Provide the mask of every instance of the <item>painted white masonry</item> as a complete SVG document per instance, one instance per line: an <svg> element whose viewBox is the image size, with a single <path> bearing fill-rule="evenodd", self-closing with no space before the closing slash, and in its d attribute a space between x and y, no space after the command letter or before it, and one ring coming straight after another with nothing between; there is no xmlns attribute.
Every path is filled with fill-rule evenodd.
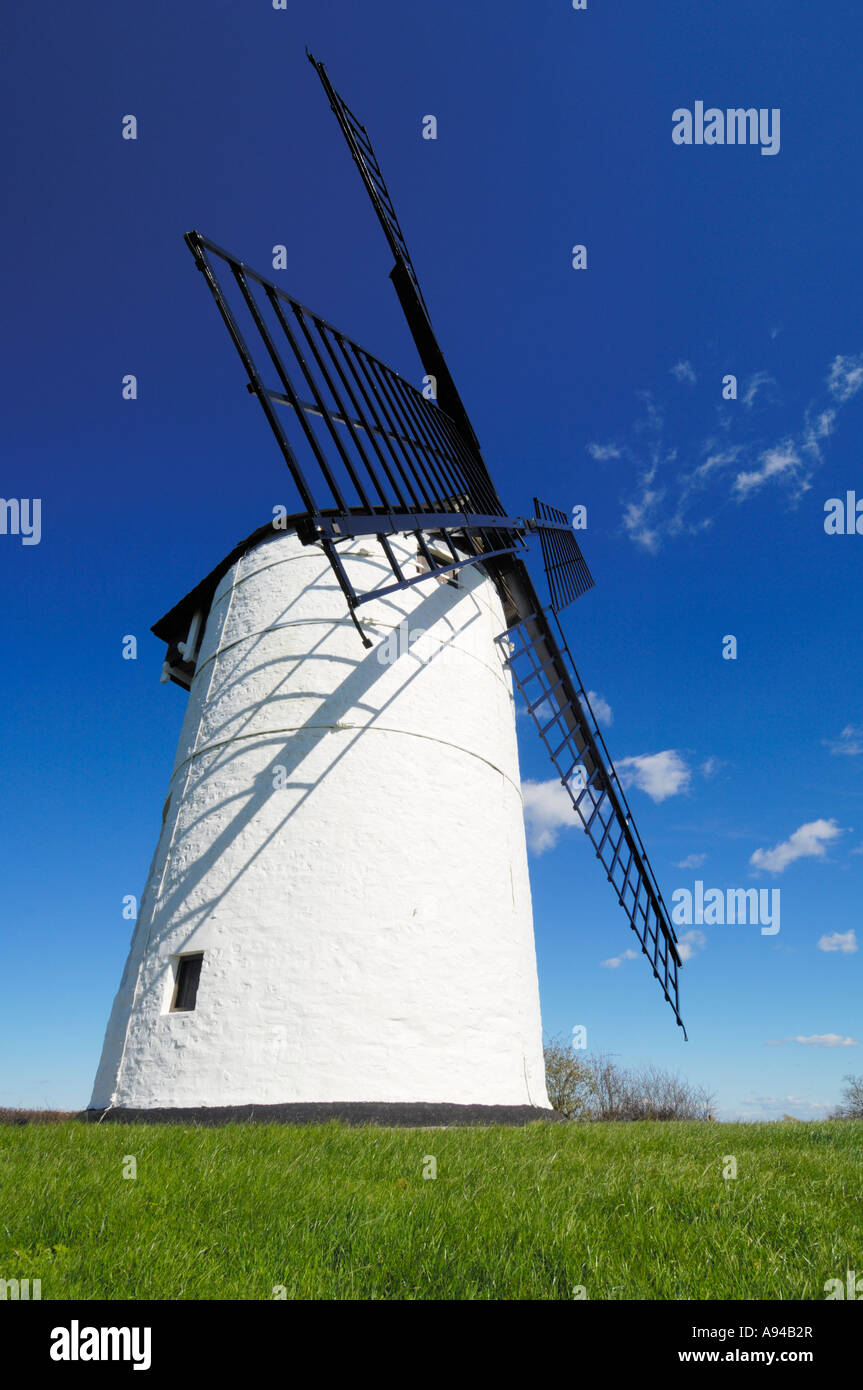
<svg viewBox="0 0 863 1390"><path fill-rule="evenodd" d="M495 586L477 566L462 570L459 590L432 580L359 609L375 648L363 649L328 561L317 546L304 547L292 532L277 532L245 554L219 583L205 628L157 848L110 1020L90 1105L138 1108L338 1101L546 1105L536 964L511 684L494 639L505 623ZM176 955L204 951L196 1009L169 1012ZM390 574L376 544L339 551L359 588ZM380 662L381 642L400 630L402 652L391 665ZM395 547L409 573L415 572L415 540L396 536ZM403 638L420 628L426 634L408 648Z"/></svg>

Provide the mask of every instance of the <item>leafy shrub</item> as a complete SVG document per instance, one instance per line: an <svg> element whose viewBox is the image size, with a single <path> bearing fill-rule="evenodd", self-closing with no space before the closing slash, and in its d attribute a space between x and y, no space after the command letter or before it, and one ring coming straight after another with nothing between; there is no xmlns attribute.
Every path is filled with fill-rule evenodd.
<svg viewBox="0 0 863 1390"><path fill-rule="evenodd" d="M654 1065L636 1069L623 1069L607 1054L583 1055L568 1042L553 1038L544 1048L548 1096L553 1108L573 1119L634 1121L639 1120L707 1120L713 1118L714 1099L709 1091Z"/></svg>

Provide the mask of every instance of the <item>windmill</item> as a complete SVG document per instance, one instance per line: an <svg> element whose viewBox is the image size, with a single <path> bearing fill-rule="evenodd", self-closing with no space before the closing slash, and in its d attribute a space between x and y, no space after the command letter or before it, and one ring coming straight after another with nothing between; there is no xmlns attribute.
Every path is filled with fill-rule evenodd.
<svg viewBox="0 0 863 1390"><path fill-rule="evenodd" d="M160 837L108 1028L88 1114L99 1117L333 1113L376 1110L410 1123L430 1112L508 1118L547 1113L534 939L515 730L517 691L680 1028L677 938L558 617L594 584L566 514L534 498L532 515L514 515L503 505L435 334L402 230L368 135L309 53L395 258L391 278L425 372L422 390L199 231L184 238L207 284L287 466L297 499L243 541L152 629L168 645L162 678L190 691ZM544 606L525 562L531 540L538 537L550 598Z"/></svg>

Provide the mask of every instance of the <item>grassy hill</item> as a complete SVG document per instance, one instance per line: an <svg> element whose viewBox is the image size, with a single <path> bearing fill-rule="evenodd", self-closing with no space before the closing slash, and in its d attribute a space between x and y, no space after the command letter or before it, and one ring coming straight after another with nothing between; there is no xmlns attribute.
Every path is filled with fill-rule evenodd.
<svg viewBox="0 0 863 1390"><path fill-rule="evenodd" d="M587 1299L823 1299L825 1281L863 1268L863 1122L726 1125L704 1123L543 1125L514 1128L406 1130L325 1126L240 1125L216 1129L157 1126L87 1125L71 1122L0 1128L0 1278L41 1278L43 1299L270 1299L280 1285L289 1299L572 1299L581 1285ZM724 1178L730 1156L737 1160L737 1178Z"/></svg>

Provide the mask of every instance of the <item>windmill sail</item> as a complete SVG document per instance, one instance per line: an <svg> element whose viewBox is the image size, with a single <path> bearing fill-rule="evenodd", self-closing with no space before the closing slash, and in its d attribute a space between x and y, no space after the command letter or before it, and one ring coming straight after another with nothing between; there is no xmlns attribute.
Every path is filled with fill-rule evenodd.
<svg viewBox="0 0 863 1390"><path fill-rule="evenodd" d="M566 514L534 498L534 503L541 546L550 593L552 610L556 615L595 584Z"/></svg>
<svg viewBox="0 0 863 1390"><path fill-rule="evenodd" d="M379 163L366 130L331 83L324 65L308 53L309 59L318 74L368 193L395 259L395 264L390 274L410 331L426 371L436 379L437 398L441 406L460 427L464 436L479 454L479 444L466 410L459 395L432 327L429 313L403 233ZM486 470L489 486L494 486Z"/></svg>
<svg viewBox="0 0 863 1390"><path fill-rule="evenodd" d="M429 314L400 224L379 163L366 130L332 85L323 63L316 60L308 50L307 55L319 77L365 184L394 256L412 287L414 296L428 320Z"/></svg>
<svg viewBox="0 0 863 1390"><path fill-rule="evenodd" d="M438 381L437 402L430 401L403 377L230 253L196 231L185 238L205 278L248 375L248 389L258 397L306 510L296 530L304 544L319 543L333 568L365 646L371 645L355 613L362 604L481 560L502 596L509 626L501 636L515 686L523 696L557 772L681 1028L677 972L681 962L674 931L622 789L563 636L556 615L594 584L565 513L535 499L535 517L508 516L481 455L476 437L436 339L403 234L368 135L333 88L322 65L309 55L328 95L396 259L392 277L422 361ZM386 558L393 579L364 592L357 590L339 556L338 544L357 536L375 536ZM551 600L550 611L543 608L521 555L532 533L540 537ZM420 574L407 574L389 538L413 533ZM429 546L429 532L440 542Z"/></svg>
<svg viewBox="0 0 863 1390"><path fill-rule="evenodd" d="M301 535L306 542L320 541L334 569L352 614L364 603L483 558L508 555L525 546L523 537L533 524L506 515L480 459L449 416L391 368L224 249L196 231L184 238L209 286L281 450L308 516ZM356 590L339 559L337 542L359 535L376 535L392 570L393 584L361 593ZM419 576L406 575L386 537L398 532L414 532L426 568ZM441 534L443 550L431 550L425 537L430 530ZM252 351L250 328L258 341L258 353Z"/></svg>
<svg viewBox="0 0 863 1390"><path fill-rule="evenodd" d="M500 638L515 685L523 698L551 760L633 929L681 1029L687 1037L679 1010L678 969L681 963L674 930L625 796L557 618L555 622L559 641L538 602L528 573L520 563L511 567L505 581L517 618Z"/></svg>

